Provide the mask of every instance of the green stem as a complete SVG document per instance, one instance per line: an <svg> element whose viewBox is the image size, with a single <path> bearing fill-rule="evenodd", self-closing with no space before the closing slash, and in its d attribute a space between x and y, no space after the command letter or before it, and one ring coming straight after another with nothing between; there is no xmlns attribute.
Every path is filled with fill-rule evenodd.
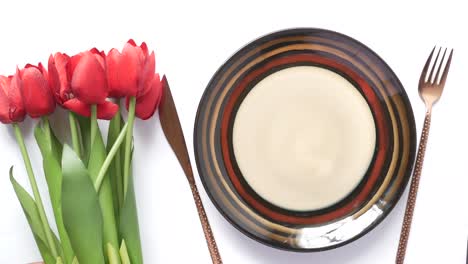
<svg viewBox="0 0 468 264"><path fill-rule="evenodd" d="M120 259L121 259L118 251L109 243L107 243L106 247L107 251L107 255L109 264L120 264Z"/></svg>
<svg viewBox="0 0 468 264"><path fill-rule="evenodd" d="M129 105L128 116L127 125L128 123L126 142L125 146L124 169L124 201L127 191L130 174L130 170L131 156L132 149L133 129L135 116L136 98L137 97L131 97L130 100Z"/></svg>
<svg viewBox="0 0 468 264"><path fill-rule="evenodd" d="M128 124L128 122L122 129L120 133L108 154L100 170L95 182L95 188L98 193L99 189L107 171L114 157L119 151L119 149L124 139L127 132Z"/></svg>
<svg viewBox="0 0 468 264"><path fill-rule="evenodd" d="M54 258L58 257L56 246L52 234L46 215L41 197L39 191L30 160L21 130L18 124L14 123L13 126L18 144L20 148L29 179L34 196L36 204L39 214L50 251Z"/></svg>
<svg viewBox="0 0 468 264"><path fill-rule="evenodd" d="M123 148L119 148L116 153L115 156L114 162L115 166L115 170L116 176L115 174L116 183L117 197L118 205L116 205L119 211L121 207L122 209L123 201L123 185L122 172L121 155L122 151L120 150ZM119 122L115 122L115 125L119 127L120 130L121 122L121 117L119 112L117 116ZM127 130L127 128L124 129Z"/></svg>
<svg viewBox="0 0 468 264"><path fill-rule="evenodd" d="M122 244L120 250L119 250L121 258L123 264L129 264L131 263L130 260L127 249L125 242L126 241L122 241Z"/></svg>
<svg viewBox="0 0 468 264"><path fill-rule="evenodd" d="M97 129L97 105L93 105L91 106L90 131L90 136L91 134L90 143L90 148L91 150L94 143L94 139L96 135Z"/></svg>
<svg viewBox="0 0 468 264"><path fill-rule="evenodd" d="M79 136L78 132L77 123L75 116L73 112L69 111L69 121L71 136L72 138L73 148L78 157L81 157L81 149Z"/></svg>

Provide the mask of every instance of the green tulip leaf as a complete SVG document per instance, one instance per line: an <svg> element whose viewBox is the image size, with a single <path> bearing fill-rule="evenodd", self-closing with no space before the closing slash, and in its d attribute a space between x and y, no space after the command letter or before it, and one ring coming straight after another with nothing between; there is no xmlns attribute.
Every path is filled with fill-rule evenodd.
<svg viewBox="0 0 468 264"><path fill-rule="evenodd" d="M45 245L43 241L38 237L35 234L34 237L36 244L41 254L41 256L45 264L52 264L56 263L55 259L51 253L47 245Z"/></svg>
<svg viewBox="0 0 468 264"><path fill-rule="evenodd" d="M82 152L83 162L87 167L88 163L91 149L90 148L91 143L90 124L90 118L81 116L82 115L75 115L76 119L77 119L79 124L82 143Z"/></svg>
<svg viewBox="0 0 468 264"><path fill-rule="evenodd" d="M62 146L49 127L42 127L39 122L34 131L36 141L41 151L43 159L43 166L44 172L48 186L49 194L56 222L57 229L60 236L61 242L66 263L71 263L74 255L70 241L63 222L62 208L61 206L62 184L62 170L61 166ZM51 134L51 141L46 135ZM49 133L46 133L45 129L50 129Z"/></svg>
<svg viewBox="0 0 468 264"><path fill-rule="evenodd" d="M123 201L123 165L122 161L123 155L121 154L121 150L119 150L113 160L108 170L108 174L111 184L113 196L114 212L115 218L118 222L119 211L122 205ZM107 152L109 152L112 147L117 139L122 128L122 118L120 113L117 113L111 121L110 120L107 141Z"/></svg>
<svg viewBox="0 0 468 264"><path fill-rule="evenodd" d="M40 124L41 123L38 123L35 128L34 131L34 135L36 139L36 141L38 145L42 155L44 155L44 152L50 152L51 148L51 146L50 142L47 138Z"/></svg>
<svg viewBox="0 0 468 264"><path fill-rule="evenodd" d="M72 246L77 258L81 263L104 264L103 246L103 228L102 215L97 194L88 172L80 159L76 154L69 146L65 145L63 149L62 158L62 171L63 175L62 192L62 210L64 223L71 242Z"/></svg>
<svg viewBox="0 0 468 264"><path fill-rule="evenodd" d="M135 193L134 189L133 178L130 174L129 180L129 184L125 200L120 212L121 212L120 219L119 232L122 239L125 240L126 247L132 264L139 264L143 263L142 251L141 246L139 228L137 211Z"/></svg>
<svg viewBox="0 0 468 264"><path fill-rule="evenodd" d="M63 146L61 142L60 142L51 128L48 124L44 124L44 122L38 122L34 130L34 134L42 155L44 155L44 152L51 152L57 160L61 160L62 150Z"/></svg>
<svg viewBox="0 0 468 264"><path fill-rule="evenodd" d="M51 130L51 141L52 151L54 155L57 160L61 160L62 159L62 155L63 145L56 136L52 129Z"/></svg>
<svg viewBox="0 0 468 264"><path fill-rule="evenodd" d="M104 249L109 242L114 248L118 248L117 228L114 214L112 189L109 177L106 175L99 190L99 200L103 219L104 227L103 233L104 237L104 242L103 247ZM88 167L89 172L92 180L95 181L107 156L107 152L100 132L97 132L95 136L94 142L90 156Z"/></svg>
<svg viewBox="0 0 468 264"><path fill-rule="evenodd" d="M14 179L13 174L13 166L10 169L10 180L12 184L18 199L21 205L34 237L39 250L43 259L47 264L51 263L55 263L55 260L51 253L49 248L46 242L46 238L42 224L36 204L34 200L24 188Z"/></svg>
<svg viewBox="0 0 468 264"><path fill-rule="evenodd" d="M124 192L124 188L123 184L124 180L123 176L125 172L124 173L125 155L126 150L125 146L125 142L121 147L121 153L120 157L121 159L120 161L121 165L122 183L122 192ZM122 117L121 120L121 126L122 128L125 124L125 122ZM121 208L123 205L123 200L125 196L125 194L122 194L122 202L120 205ZM132 155L133 153L133 145L132 147Z"/></svg>
<svg viewBox="0 0 468 264"><path fill-rule="evenodd" d="M43 164L45 175L47 182L50 196L52 204L54 209L60 207L61 188L62 182L62 176L60 160L56 155L53 150L55 148L51 143L47 137L42 127L38 124L35 129L35 135L36 141L41 151L43 159Z"/></svg>
<svg viewBox="0 0 468 264"><path fill-rule="evenodd" d="M51 263L51 264L55 263L55 260L50 250L46 244L38 237L35 234L34 237L36 244L38 248L45 263L47 264ZM56 236L51 229L51 232L53 236L54 241L56 245L60 245L61 244L57 237ZM58 247L58 253L60 257L61 255L62 257L63 253L60 247Z"/></svg>

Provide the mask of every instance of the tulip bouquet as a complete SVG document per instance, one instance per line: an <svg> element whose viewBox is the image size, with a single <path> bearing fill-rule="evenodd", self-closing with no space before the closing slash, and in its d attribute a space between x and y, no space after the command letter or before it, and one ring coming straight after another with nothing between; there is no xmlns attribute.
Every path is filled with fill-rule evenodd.
<svg viewBox="0 0 468 264"><path fill-rule="evenodd" d="M40 62L37 66L28 64L11 76L0 76L0 122L11 125L20 148L32 190L32 196L13 178L13 166L10 170L10 179L26 217L43 260L46 264L67 263L97 264L102 263L143 263L135 197L131 169L133 146L133 128L135 117L145 120L150 118L156 111L162 95L162 83L159 76L155 71L155 54L149 52L145 42L138 46L130 39L121 52L114 48L106 54L94 48L73 56L58 52L50 56L47 70ZM42 156L44 173L46 180L57 232L53 232L47 217L20 126L27 115L33 118L40 118L34 130L34 135ZM58 138L48 119L55 111L57 105L67 110L71 146ZM98 119L110 120L106 144L98 126ZM126 107L128 112L126 122L122 114Z"/></svg>

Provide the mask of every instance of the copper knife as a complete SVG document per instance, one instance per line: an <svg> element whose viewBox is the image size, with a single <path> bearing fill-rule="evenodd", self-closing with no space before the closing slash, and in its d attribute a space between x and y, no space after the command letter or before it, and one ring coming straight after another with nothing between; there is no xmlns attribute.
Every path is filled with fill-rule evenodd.
<svg viewBox="0 0 468 264"><path fill-rule="evenodd" d="M166 76L163 76L162 83L163 93L159 110L160 120L163 131L181 166L188 180L198 212L213 264L222 264L222 260L205 211L196 185L190 160L185 140L177 112L175 105Z"/></svg>

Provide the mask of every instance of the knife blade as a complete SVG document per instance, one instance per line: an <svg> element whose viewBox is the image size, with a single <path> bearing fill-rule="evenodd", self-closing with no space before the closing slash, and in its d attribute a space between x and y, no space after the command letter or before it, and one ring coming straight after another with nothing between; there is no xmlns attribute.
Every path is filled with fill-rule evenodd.
<svg viewBox="0 0 468 264"><path fill-rule="evenodd" d="M185 140L178 115L172 95L166 76L164 75L162 79L163 93L159 110L160 120L163 131L181 166L189 182L194 182L193 172Z"/></svg>
<svg viewBox="0 0 468 264"><path fill-rule="evenodd" d="M163 93L159 110L160 120L163 131L181 166L188 180L203 229L213 264L222 264L221 257L205 211L194 179L193 172L185 140L176 108L165 74L162 79Z"/></svg>

